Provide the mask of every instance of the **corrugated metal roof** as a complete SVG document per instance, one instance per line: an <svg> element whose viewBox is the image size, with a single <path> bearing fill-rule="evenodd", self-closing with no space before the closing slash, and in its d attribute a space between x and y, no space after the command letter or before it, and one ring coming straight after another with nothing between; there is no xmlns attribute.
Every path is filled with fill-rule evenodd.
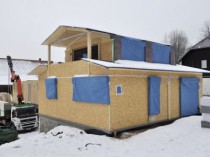
<svg viewBox="0 0 210 157"><path fill-rule="evenodd" d="M30 60L23 60L17 59L19 60L12 60L13 64L13 68L16 74L19 75L22 81L31 80L36 80L38 79L37 76L34 76L26 75L30 72L35 68L41 64L40 62L34 61L34 62ZM6 58L0 58L0 85L6 85L11 84L10 79L10 71L7 60Z"/></svg>

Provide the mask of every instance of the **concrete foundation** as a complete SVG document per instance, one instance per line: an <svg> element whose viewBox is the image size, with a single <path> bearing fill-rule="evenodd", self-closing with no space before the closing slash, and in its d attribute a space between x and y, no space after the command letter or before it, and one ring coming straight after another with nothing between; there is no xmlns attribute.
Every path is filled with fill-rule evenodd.
<svg viewBox="0 0 210 157"><path fill-rule="evenodd" d="M52 129L62 124L57 121L44 117L40 116L39 123L40 121L40 132L47 132Z"/></svg>
<svg viewBox="0 0 210 157"><path fill-rule="evenodd" d="M44 115L40 114L39 116L40 128L40 132L47 132L56 127L61 125L68 126L72 126L83 130L87 130L91 128L93 128L88 126L78 124L76 123L71 122L59 119L52 117L51 117Z"/></svg>

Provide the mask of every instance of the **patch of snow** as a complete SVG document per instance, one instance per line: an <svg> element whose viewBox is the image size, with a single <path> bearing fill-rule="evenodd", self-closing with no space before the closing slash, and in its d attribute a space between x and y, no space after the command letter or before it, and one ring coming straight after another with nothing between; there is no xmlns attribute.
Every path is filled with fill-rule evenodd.
<svg viewBox="0 0 210 157"><path fill-rule="evenodd" d="M202 113L202 120L208 122L210 122L210 114L206 113Z"/></svg>
<svg viewBox="0 0 210 157"><path fill-rule="evenodd" d="M20 77L21 81L25 81L34 80L38 80L38 77L36 75L32 75L22 74Z"/></svg>
<svg viewBox="0 0 210 157"><path fill-rule="evenodd" d="M19 139L26 139L35 135L38 135L39 133L39 132L37 129L36 131L26 132L20 133L18 136Z"/></svg>
<svg viewBox="0 0 210 157"><path fill-rule="evenodd" d="M49 78L56 78L56 76L48 76L50 77L46 77Z"/></svg>
<svg viewBox="0 0 210 157"><path fill-rule="evenodd" d="M207 96L203 96L201 99L201 105L204 106L210 106L210 97Z"/></svg>
<svg viewBox="0 0 210 157"><path fill-rule="evenodd" d="M25 138L20 138L19 140L9 143L0 146L0 153L5 157L15 156L20 157L28 156L32 157L36 157L40 156L45 157L55 157L62 156L67 157L71 156L76 157L89 157L87 156L96 157L101 156L99 157L115 156L126 157L130 156L134 157L143 156L152 157L157 156L166 157L170 156L171 157L184 157L188 156L192 157L205 156L210 156L209 146L210 144L210 129L201 128L201 116L191 116L193 117L183 118L174 122L173 124L152 129L136 135L130 138L126 139L116 139L104 136L102 136L87 134L83 131L79 129L74 128L65 126L60 126L50 131L46 135L45 133L37 134L30 134L32 135Z"/></svg>
<svg viewBox="0 0 210 157"><path fill-rule="evenodd" d="M86 74L84 75L75 75L72 77L88 77L90 75Z"/></svg>

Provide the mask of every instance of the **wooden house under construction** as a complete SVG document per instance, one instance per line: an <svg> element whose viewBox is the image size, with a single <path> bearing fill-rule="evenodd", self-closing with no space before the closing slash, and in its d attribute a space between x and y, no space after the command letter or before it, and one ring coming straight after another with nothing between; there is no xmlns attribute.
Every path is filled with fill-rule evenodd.
<svg viewBox="0 0 210 157"><path fill-rule="evenodd" d="M84 28L60 26L41 44L48 46L48 66L39 66L30 73L38 76L39 94L40 131L47 131L58 125L72 125L86 129L91 128L108 132L114 132L128 129L196 114L199 112L200 97L202 96L202 73L209 71L178 65L174 65L174 54L170 46L154 42L120 36L115 34ZM51 49L53 46L66 48L65 53L65 63L57 64L50 64L51 60Z"/></svg>

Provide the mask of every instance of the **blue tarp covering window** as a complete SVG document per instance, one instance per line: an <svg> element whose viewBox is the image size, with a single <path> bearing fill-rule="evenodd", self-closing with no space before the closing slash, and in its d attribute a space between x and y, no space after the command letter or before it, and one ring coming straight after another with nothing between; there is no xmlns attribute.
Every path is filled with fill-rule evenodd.
<svg viewBox="0 0 210 157"><path fill-rule="evenodd" d="M147 78L149 79L149 91L148 95L149 111L149 116L151 116L156 115L160 113L160 88L161 78L159 77L151 77Z"/></svg>
<svg viewBox="0 0 210 157"><path fill-rule="evenodd" d="M73 101L84 102L100 104L110 104L109 84L109 77L107 76L97 76L95 77L75 77L72 79L73 85Z"/></svg>
<svg viewBox="0 0 210 157"><path fill-rule="evenodd" d="M46 93L46 97L49 99L57 99L57 78L47 78L46 80L45 78Z"/></svg>
<svg viewBox="0 0 210 157"><path fill-rule="evenodd" d="M152 53L153 60L152 58L153 62L153 63L157 63L170 64L170 56L171 50L170 46L163 45L155 43L152 44L152 48L153 54Z"/></svg>
<svg viewBox="0 0 210 157"><path fill-rule="evenodd" d="M199 78L189 78L183 77L180 79L181 85L180 91L181 97L180 95L181 107L181 116L187 116L194 115L198 113L199 99Z"/></svg>
<svg viewBox="0 0 210 157"><path fill-rule="evenodd" d="M141 40L134 39L125 37L122 37L122 59L125 60L141 61L145 61L145 50L146 42Z"/></svg>

